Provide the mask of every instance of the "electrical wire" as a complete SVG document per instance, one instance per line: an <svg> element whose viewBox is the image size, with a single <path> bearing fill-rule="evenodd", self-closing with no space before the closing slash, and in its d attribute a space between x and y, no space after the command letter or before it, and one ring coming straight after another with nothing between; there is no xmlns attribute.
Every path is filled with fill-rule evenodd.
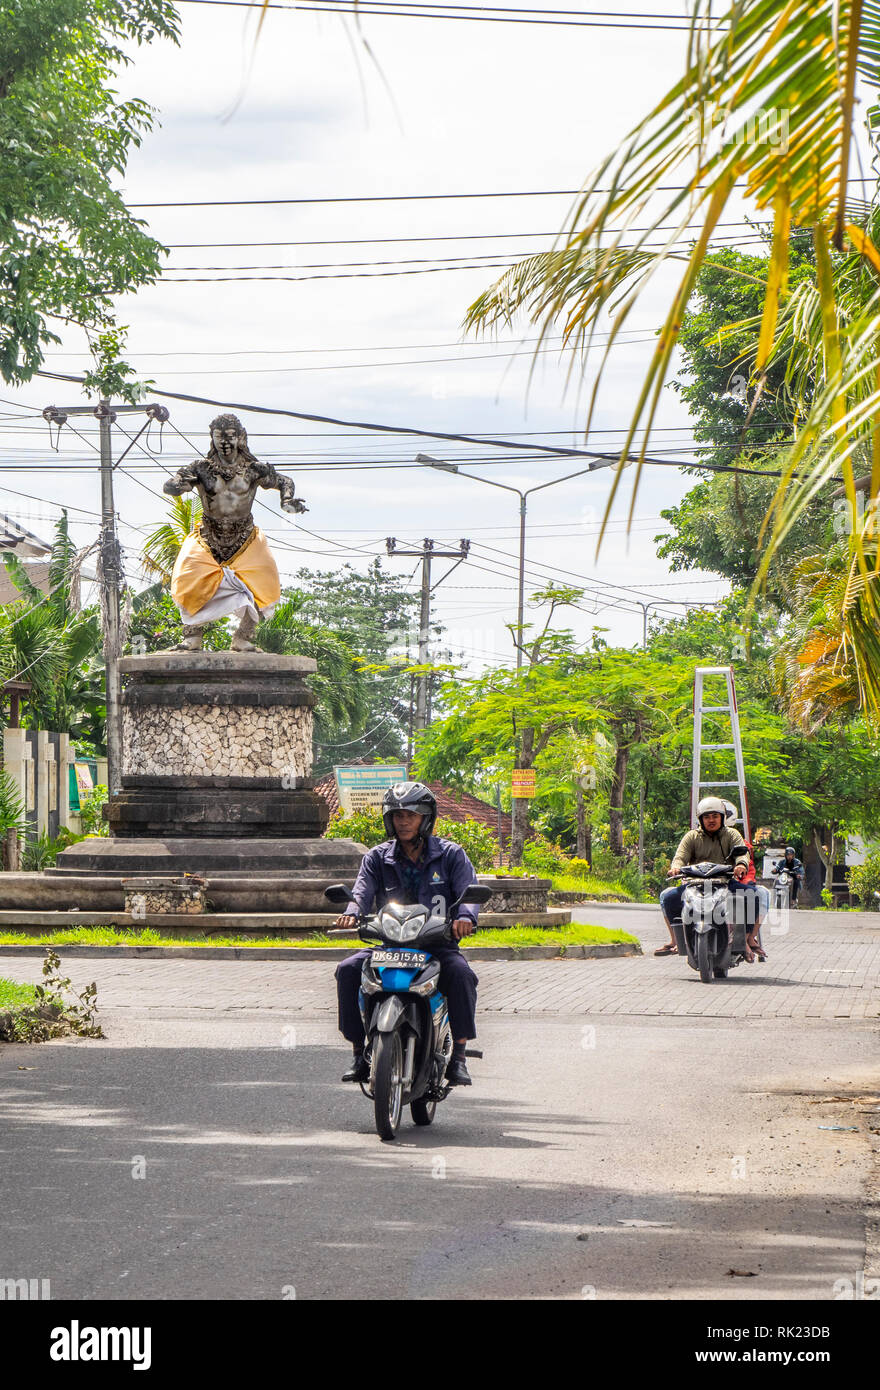
<svg viewBox="0 0 880 1390"><path fill-rule="evenodd" d="M570 27L595 27L625 30L657 30L688 34L693 30L689 16L661 15L607 11L585 11L523 7L485 6L426 3L409 3L405 0L358 0L347 3L342 0L319 0L304 4L287 4L270 0L264 5L261 0L180 0L190 4L293 12L350 14L356 18L365 15L388 17L554 25ZM720 33L730 28L728 19L712 16L712 31Z"/></svg>
<svg viewBox="0 0 880 1390"><path fill-rule="evenodd" d="M308 205L351 204L382 202L405 202L558 196L576 197L591 194L607 194L617 191L609 188L582 188L467 192L461 193L438 193L337 196L298 198L279 198L200 200L148 203L128 202L129 208L142 210L146 209L231 206ZM655 185L654 192L677 192L698 191L689 185ZM852 176L845 182L855 184L864 184L864 177ZM732 186L745 186L744 182Z"/></svg>
<svg viewBox="0 0 880 1390"><path fill-rule="evenodd" d="M396 434L517 449L526 449L559 457L588 458L598 466L619 464L620 455L615 453L549 446L494 438L427 430L409 426L392 426L371 422L355 421L274 407L259 406L225 401L188 394L156 389L152 394L187 402L215 406L228 411L275 415L390 434ZM714 471L721 471L769 476L782 476L781 472L754 470L728 465L711 465L702 461L698 467ZM83 384L82 377L39 370L34 374L43 378ZM646 457L645 464L682 468L681 461ZM627 455L628 460L636 460L638 455Z"/></svg>

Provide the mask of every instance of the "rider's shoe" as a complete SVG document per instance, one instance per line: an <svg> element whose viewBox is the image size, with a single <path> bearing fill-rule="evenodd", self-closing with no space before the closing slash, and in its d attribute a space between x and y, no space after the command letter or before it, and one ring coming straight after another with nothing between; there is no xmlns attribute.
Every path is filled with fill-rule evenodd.
<svg viewBox="0 0 880 1390"><path fill-rule="evenodd" d="M465 1061L453 1058L449 1063L446 1070L445 1079L448 1085L453 1086L468 1086L472 1085L472 1080L469 1074Z"/></svg>
<svg viewBox="0 0 880 1390"><path fill-rule="evenodd" d="M364 1082L369 1079L370 1071L370 1067L369 1062L363 1053L359 1053L354 1056L351 1067L343 1074L342 1082Z"/></svg>

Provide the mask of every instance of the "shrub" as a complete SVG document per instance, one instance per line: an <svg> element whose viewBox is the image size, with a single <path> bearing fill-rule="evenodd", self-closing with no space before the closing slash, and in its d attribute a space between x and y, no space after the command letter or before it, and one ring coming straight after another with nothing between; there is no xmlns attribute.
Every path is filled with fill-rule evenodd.
<svg viewBox="0 0 880 1390"><path fill-rule="evenodd" d="M478 821L471 819L459 822L443 817L436 822L435 833L441 837L452 841L462 847L478 872L492 868L499 851L498 841L489 827Z"/></svg>
<svg viewBox="0 0 880 1390"><path fill-rule="evenodd" d="M497 841L491 830L480 822L473 820L457 822L447 818L438 818L434 834L458 844L464 849L477 871L492 867L498 851ZM330 820L325 835L330 838L350 838L370 848L388 839L379 810L362 810L346 816L340 809Z"/></svg>
<svg viewBox="0 0 880 1390"><path fill-rule="evenodd" d="M56 837L52 838L46 833L26 841L22 848L21 857L21 869L26 872L39 872L46 868L55 864L58 853L85 837L75 834L66 827L61 829Z"/></svg>
<svg viewBox="0 0 880 1390"><path fill-rule="evenodd" d="M880 899L874 895L880 892L880 850L868 856L862 865L852 866L849 871L848 882L851 893L857 896L864 910L880 910Z"/></svg>
<svg viewBox="0 0 880 1390"><path fill-rule="evenodd" d="M545 875L567 871L569 862L568 858L562 849L538 833L526 841L523 850L523 865L536 874Z"/></svg>
<svg viewBox="0 0 880 1390"><path fill-rule="evenodd" d="M325 832L328 838L347 838L363 844L370 848L387 839L381 814L378 810L362 810L347 816L340 808L331 819Z"/></svg>
<svg viewBox="0 0 880 1390"><path fill-rule="evenodd" d="M6 769L0 768L0 835L4 835L9 830L13 829L18 831L20 835L24 833L25 823L25 809L13 779Z"/></svg>
<svg viewBox="0 0 880 1390"><path fill-rule="evenodd" d="M81 822L84 834L95 834L101 836L108 836L109 830L107 823L103 818L103 808L108 800L108 789L106 785L98 784L92 790L80 799L80 808Z"/></svg>

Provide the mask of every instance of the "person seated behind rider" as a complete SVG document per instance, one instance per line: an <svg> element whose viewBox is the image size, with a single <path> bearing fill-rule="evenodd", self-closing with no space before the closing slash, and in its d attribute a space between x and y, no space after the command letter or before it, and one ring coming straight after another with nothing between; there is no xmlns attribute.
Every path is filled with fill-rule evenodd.
<svg viewBox="0 0 880 1390"><path fill-rule="evenodd" d="M731 888L741 890L745 896L746 920L754 923L747 936L747 959L752 960L758 945L756 939L758 910L758 897L754 884L744 885L749 866L749 850L739 832L732 826L724 824L726 810L724 801L718 797L706 797L699 801L697 808L698 829L689 830L681 839L667 876L674 877L687 865L705 862L728 864L735 854ZM655 955L678 954L672 922L681 916L683 892L683 884L663 890L660 896L660 903L671 941L656 951Z"/></svg>
<svg viewBox="0 0 880 1390"><path fill-rule="evenodd" d="M748 934L748 947L755 952L761 961L767 960L767 956L760 942L760 927L770 909L770 891L757 881L753 847L750 839L743 840L749 851L749 862L747 872L741 883L746 888L753 884L757 898L756 920L752 929ZM725 825L732 828L739 817L737 808L733 803L725 799ZM748 950L745 957L749 959Z"/></svg>
<svg viewBox="0 0 880 1390"><path fill-rule="evenodd" d="M335 921L338 928L354 929L357 915L380 909L390 900L404 905L422 903L427 909L445 913L448 904L455 901L476 879L476 873L465 851L455 843L432 835L438 809L434 795L424 783L397 783L384 794L382 813L388 840L372 849L364 856L346 912ZM452 924L453 942L447 946L431 946L431 953L440 963L439 987L446 999L454 1049L445 1077L449 1085L472 1085L465 1060L466 1041L476 1037L475 1016L478 979L458 947L458 940L476 930L478 905L462 903ZM336 969L339 1029L354 1048L353 1062L342 1081L367 1081L371 1067L364 1054L365 1040L358 999L362 967L371 952L363 949L342 961Z"/></svg>
<svg viewBox="0 0 880 1390"><path fill-rule="evenodd" d="M785 848L784 857L773 865L772 871L775 876L783 867L788 870L792 877L791 887L789 897L790 906L796 905L799 889L804 877L804 865L796 855L794 847L789 845Z"/></svg>

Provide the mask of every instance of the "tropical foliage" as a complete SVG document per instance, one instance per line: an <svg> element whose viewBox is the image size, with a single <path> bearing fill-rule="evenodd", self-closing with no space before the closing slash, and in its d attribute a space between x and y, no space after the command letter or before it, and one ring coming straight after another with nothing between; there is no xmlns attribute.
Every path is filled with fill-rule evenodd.
<svg viewBox="0 0 880 1390"><path fill-rule="evenodd" d="M5 681L14 678L29 681L32 688L23 703L22 721L25 726L67 732L89 739L100 738L105 706L99 618L96 609L79 609L79 565L81 560L69 536L66 512L57 524L48 569L48 592L44 594L32 581L27 568L15 555L8 553L2 558L22 598L0 608L0 674Z"/></svg>
<svg viewBox="0 0 880 1390"><path fill-rule="evenodd" d="M196 494L173 498L168 508L167 519L151 531L143 546L141 554L141 565L147 576L165 587L170 586L173 567L184 540L194 531L201 520L202 508L200 500Z"/></svg>
<svg viewBox="0 0 880 1390"><path fill-rule="evenodd" d="M733 0L724 13L714 12L708 0L696 0L684 71L679 80L589 178L557 246L512 268L468 310L467 325L476 329L511 321L521 310L546 333L561 319L566 347L587 354L604 313L613 320L593 387L585 428L589 431L609 353L635 306L664 282L659 272L679 266L655 350L637 398L604 518L610 515L627 461L637 462L629 508L632 517L650 433L687 309L723 214L740 188L758 210L772 212L773 235L750 374L753 404L759 402L773 368L787 354L786 382L797 405L795 431L764 521L768 538L758 568L757 581L765 579L774 554L832 478L842 482L852 520L849 547L862 579L863 632L880 619L875 586L868 580L874 508L880 491L880 257L874 237L876 214L848 198L856 105L867 104L867 128L872 142L880 131L880 6L860 0ZM808 232L815 261L815 284L788 287L793 232ZM880 677L865 651L857 678L866 698ZM869 505L859 514L855 472L868 461L871 467L863 485ZM865 708L874 717L878 703L875 690ZM846 258L836 280L834 255Z"/></svg>
<svg viewBox="0 0 880 1390"><path fill-rule="evenodd" d="M0 377L15 384L30 380L42 363L45 345L61 341L50 325L54 321L75 322L94 340L100 373L113 358L114 386L135 397L138 388L129 384L130 369L114 361L119 340L114 331L114 297L158 278L162 248L128 211L117 189L130 153L153 123L153 109L141 99L120 100L113 86L121 69L131 61L128 46L177 36L177 13L168 0L20 0L0 7L0 246L3 268L0 277Z"/></svg>

